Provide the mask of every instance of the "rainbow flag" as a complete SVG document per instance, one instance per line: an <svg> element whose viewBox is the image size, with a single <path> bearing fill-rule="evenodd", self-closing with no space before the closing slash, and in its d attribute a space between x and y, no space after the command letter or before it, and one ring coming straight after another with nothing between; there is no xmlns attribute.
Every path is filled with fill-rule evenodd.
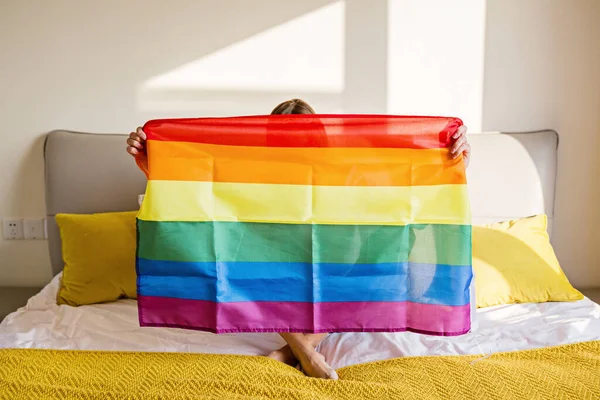
<svg viewBox="0 0 600 400"><path fill-rule="evenodd" d="M437 335L459 335L470 331L471 237L470 212L463 159L451 159L448 146L461 121L454 118L433 117L308 115L274 116L164 120L149 121L143 128L147 134L147 159L138 156L138 163L149 177L146 193L138 217L137 271L140 325L186 328L218 332L278 332L409 331Z"/></svg>

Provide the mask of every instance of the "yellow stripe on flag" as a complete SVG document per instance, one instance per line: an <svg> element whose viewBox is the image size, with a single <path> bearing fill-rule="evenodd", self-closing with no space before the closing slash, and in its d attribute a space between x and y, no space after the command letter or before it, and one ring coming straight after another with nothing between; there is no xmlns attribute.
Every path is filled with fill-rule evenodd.
<svg viewBox="0 0 600 400"><path fill-rule="evenodd" d="M149 181L144 201L138 217L142 220L157 221L234 221L280 223L357 224L397 225L418 224L470 224L470 212L466 185L406 186L365 187L357 186L322 186L176 181Z"/></svg>

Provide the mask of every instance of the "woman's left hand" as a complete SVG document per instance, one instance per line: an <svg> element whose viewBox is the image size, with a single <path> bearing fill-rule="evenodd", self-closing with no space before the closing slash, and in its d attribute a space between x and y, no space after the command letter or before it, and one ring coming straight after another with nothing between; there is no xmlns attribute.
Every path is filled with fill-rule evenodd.
<svg viewBox="0 0 600 400"><path fill-rule="evenodd" d="M461 153L463 156L465 164L465 168L468 167L470 159L471 151L471 147L467 140L467 127L463 125L458 128L456 133L452 137L453 143L450 149L451 154L454 159L458 157Z"/></svg>

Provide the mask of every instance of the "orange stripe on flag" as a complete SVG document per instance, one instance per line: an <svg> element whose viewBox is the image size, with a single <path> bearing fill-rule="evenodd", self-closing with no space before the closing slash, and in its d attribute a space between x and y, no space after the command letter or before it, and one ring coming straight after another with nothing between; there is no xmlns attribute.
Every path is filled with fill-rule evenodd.
<svg viewBox="0 0 600 400"><path fill-rule="evenodd" d="M412 186L462 184L466 183L464 168L458 166L462 159L451 160L448 149L359 148L282 148L231 146L184 142L172 142L149 140L148 145L150 157L149 180L157 180L281 184L315 185L324 186Z"/></svg>

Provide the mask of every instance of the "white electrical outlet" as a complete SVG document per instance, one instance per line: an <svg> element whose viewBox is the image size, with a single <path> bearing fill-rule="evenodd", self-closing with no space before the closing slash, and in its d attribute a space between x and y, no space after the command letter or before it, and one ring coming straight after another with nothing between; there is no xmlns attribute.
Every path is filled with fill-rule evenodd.
<svg viewBox="0 0 600 400"><path fill-rule="evenodd" d="M45 219L27 219L23 221L23 225L24 237L27 240L33 240L46 239Z"/></svg>
<svg viewBox="0 0 600 400"><path fill-rule="evenodd" d="M24 235L23 234L23 221L20 219L10 219L8 220L3 220L3 235L4 239L11 240L18 240L23 239Z"/></svg>

